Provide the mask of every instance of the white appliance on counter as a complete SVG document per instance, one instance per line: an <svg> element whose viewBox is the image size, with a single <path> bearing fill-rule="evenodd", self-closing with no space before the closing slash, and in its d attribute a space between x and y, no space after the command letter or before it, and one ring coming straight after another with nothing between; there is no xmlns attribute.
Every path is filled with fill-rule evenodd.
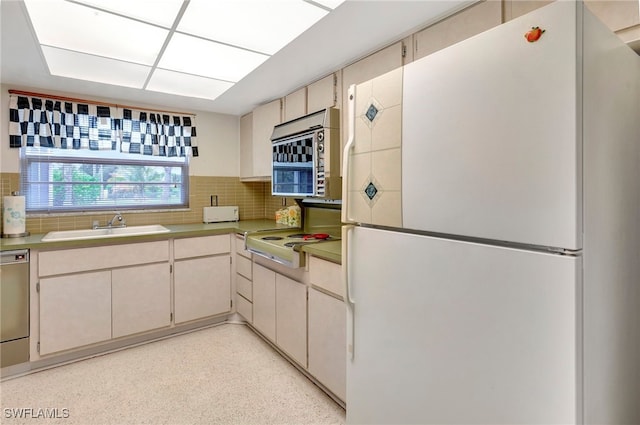
<svg viewBox="0 0 640 425"><path fill-rule="evenodd" d="M238 206L212 206L208 207L203 207L203 222L206 223L229 222L239 220L239 210Z"/></svg>
<svg viewBox="0 0 640 425"><path fill-rule="evenodd" d="M593 16L581 2L559 1L350 89L350 137L345 148L343 178L343 222L353 224L343 227L343 266L348 300L347 423L500 424L640 423L640 157L640 58ZM534 26L544 31L535 43L524 37Z"/></svg>

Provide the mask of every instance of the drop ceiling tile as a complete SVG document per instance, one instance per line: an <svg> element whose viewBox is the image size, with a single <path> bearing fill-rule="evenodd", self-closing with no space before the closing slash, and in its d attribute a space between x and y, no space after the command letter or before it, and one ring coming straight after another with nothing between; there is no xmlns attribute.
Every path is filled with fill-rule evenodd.
<svg viewBox="0 0 640 425"><path fill-rule="evenodd" d="M139 65L121 61L51 47L43 46L42 50L51 74L59 76L83 80L135 88L142 88L149 72L151 68L147 66Z"/></svg>
<svg viewBox="0 0 640 425"><path fill-rule="evenodd" d="M233 83L181 73L156 68L147 86L147 90L186 96L208 99L214 99L231 87Z"/></svg>
<svg viewBox="0 0 640 425"><path fill-rule="evenodd" d="M328 11L304 1L294 0L267 1L261 0L222 0L218 1L204 0L191 0L178 26L178 31L196 35L225 43L268 54L273 54L279 50L327 14Z"/></svg>
<svg viewBox="0 0 640 425"><path fill-rule="evenodd" d="M40 44L55 47L147 65L153 64L168 34L168 30L73 3L59 0L25 0L31 21Z"/></svg>
<svg viewBox="0 0 640 425"><path fill-rule="evenodd" d="M183 3L183 0L81 0L76 0L77 2L93 6L119 14L162 26L167 28L171 28Z"/></svg>
<svg viewBox="0 0 640 425"><path fill-rule="evenodd" d="M238 81L265 61L269 56L261 54L182 34L174 34L169 43L158 65L161 68L233 82Z"/></svg>

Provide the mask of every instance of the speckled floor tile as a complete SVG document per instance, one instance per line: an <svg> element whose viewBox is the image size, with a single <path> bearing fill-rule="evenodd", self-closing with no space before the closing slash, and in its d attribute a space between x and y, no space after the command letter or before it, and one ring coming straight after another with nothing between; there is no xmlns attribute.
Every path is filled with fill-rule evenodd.
<svg viewBox="0 0 640 425"><path fill-rule="evenodd" d="M1 414L0 423L8 425L27 424L101 425L124 424L344 424L345 411L244 325L226 324L24 376L0 383ZM21 419L14 416L21 413L28 416Z"/></svg>

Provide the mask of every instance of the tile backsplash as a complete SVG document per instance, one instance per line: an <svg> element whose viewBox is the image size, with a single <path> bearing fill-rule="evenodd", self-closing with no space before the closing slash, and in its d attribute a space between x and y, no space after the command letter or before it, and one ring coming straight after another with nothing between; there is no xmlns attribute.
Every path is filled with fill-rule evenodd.
<svg viewBox="0 0 640 425"><path fill-rule="evenodd" d="M128 225L164 224L181 224L202 223L203 213L203 207L211 205L211 195L217 195L218 206L238 205L241 220L260 219L275 219L275 211L282 208L282 197L271 196L270 182L241 182L239 178L233 177L190 176L189 184L190 188L189 209L162 212L150 211L122 212ZM112 216L112 212L91 214L58 214L44 215L40 214L36 217L27 215L26 230L33 234L59 230L70 230L90 228L95 219L104 225ZM0 205L3 198L20 189L20 173L0 173ZM296 202L290 198L285 198L286 206L292 205Z"/></svg>

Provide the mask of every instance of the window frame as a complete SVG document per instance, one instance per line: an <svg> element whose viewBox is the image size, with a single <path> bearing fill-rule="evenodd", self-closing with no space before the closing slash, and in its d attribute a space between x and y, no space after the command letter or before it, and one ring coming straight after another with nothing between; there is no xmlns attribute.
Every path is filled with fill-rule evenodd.
<svg viewBox="0 0 640 425"><path fill-rule="evenodd" d="M167 211L185 209L189 209L189 157L167 157L122 153L115 151L63 150L53 148L21 147L20 152L20 183L21 193L27 196L26 209L27 214L81 213L86 212L97 213L109 211L119 211L152 210ZM142 166L179 168L181 172L181 203L177 204L140 203L119 205L115 202L111 204L90 205L54 206L51 201L46 207L39 208L29 207L29 184L51 184L51 192L55 186L64 187L70 185L93 185L100 186L109 185L162 186L173 185L177 183L151 182L133 182L129 181L119 182L61 182L56 184L49 179L45 181L39 179L34 181L29 175L30 167L32 163L65 164L77 164L119 166ZM140 201L144 201L143 197Z"/></svg>

